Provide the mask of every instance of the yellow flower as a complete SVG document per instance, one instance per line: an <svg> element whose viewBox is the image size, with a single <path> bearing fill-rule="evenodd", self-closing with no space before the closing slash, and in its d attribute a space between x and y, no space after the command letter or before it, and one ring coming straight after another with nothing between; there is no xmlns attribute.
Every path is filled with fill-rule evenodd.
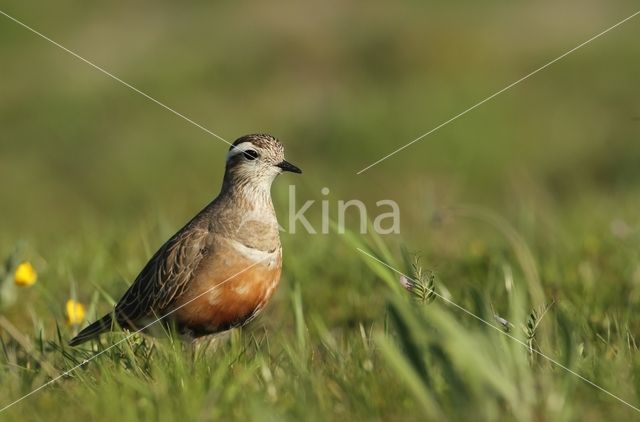
<svg viewBox="0 0 640 422"><path fill-rule="evenodd" d="M36 282L37 278L37 273L31 263L25 261L19 264L15 271L14 280L15 284L19 286L31 286Z"/></svg>
<svg viewBox="0 0 640 422"><path fill-rule="evenodd" d="M68 325L77 325L81 324L84 320L86 311L84 305L79 302L69 299L66 303L66 321Z"/></svg>

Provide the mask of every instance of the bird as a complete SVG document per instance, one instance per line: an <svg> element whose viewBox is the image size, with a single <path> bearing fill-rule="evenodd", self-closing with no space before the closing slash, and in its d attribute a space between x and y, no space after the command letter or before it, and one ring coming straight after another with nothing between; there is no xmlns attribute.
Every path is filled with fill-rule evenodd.
<svg viewBox="0 0 640 422"><path fill-rule="evenodd" d="M285 160L283 146L277 138L267 134L250 134L238 138L229 149L220 193L185 225L165 242L146 264L111 312L81 330L68 344L75 346L113 330L116 325L130 331L141 331L159 320L166 326L174 327L179 334L192 339L221 332L244 325L254 319L269 301L278 286L282 270L282 250L279 234L279 227L270 192L272 183L278 175L284 172L303 173L299 168Z"/></svg>

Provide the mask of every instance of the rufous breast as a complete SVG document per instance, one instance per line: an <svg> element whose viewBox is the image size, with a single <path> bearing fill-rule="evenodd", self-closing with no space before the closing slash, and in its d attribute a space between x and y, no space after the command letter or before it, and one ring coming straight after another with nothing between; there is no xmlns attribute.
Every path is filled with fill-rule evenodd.
<svg viewBox="0 0 640 422"><path fill-rule="evenodd" d="M272 250L265 251L249 247L235 240L223 239L215 244L215 254L200 267L197 275L188 288L175 305L174 319L179 329L196 337L221 331L245 324L256 316L266 304L275 291L280 279L282 266L282 251L279 244Z"/></svg>

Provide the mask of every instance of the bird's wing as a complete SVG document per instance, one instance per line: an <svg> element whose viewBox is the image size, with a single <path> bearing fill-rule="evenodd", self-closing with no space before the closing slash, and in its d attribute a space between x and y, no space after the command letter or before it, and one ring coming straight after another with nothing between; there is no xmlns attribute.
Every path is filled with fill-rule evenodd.
<svg viewBox="0 0 640 422"><path fill-rule="evenodd" d="M130 328L137 328L136 323L146 317L154 317L161 318L168 309L171 303L185 291L195 272L202 260L209 252L210 242L210 232L207 227L198 227L197 225L180 231L170 239L156 252L118 303L115 309L116 318L120 324Z"/></svg>

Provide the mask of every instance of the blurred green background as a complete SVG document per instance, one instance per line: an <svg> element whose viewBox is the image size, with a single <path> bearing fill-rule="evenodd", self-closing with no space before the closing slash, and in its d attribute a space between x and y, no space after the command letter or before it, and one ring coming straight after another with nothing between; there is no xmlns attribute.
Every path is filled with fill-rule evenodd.
<svg viewBox="0 0 640 422"><path fill-rule="evenodd" d="M634 2L499 2L289 2L262 4L240 2L176 4L155 2L92 4L64 1L48 7L7 1L2 9L230 141L245 133L264 131L278 136L287 146L288 156L306 170L304 179L281 181L274 189L285 193L287 181L308 188L308 198L318 197L322 185L345 197L398 199L410 211L426 193L452 200L508 207L534 191L551 196L554 203L592 192L607 199L635 188L640 174L638 132L640 127L638 23L631 21L360 176L354 173L631 13ZM0 35L2 52L0 169L3 237L39 237L45 234L75 235L78 222L102 224L129 218L133 224L153 212L181 222L217 192L227 146L3 17Z"/></svg>
<svg viewBox="0 0 640 422"><path fill-rule="evenodd" d="M485 224L448 218L447 207L463 204L491 210L515 227L540 261L547 297L594 297L577 307L587 314L615 305L626 311L638 310L638 232L640 197L640 17L630 21L359 176L356 172L636 11L637 1L449 1L205 2L83 2L66 0L48 4L5 0L0 9L230 141L246 133L268 132L284 142L289 160L305 170L303 176L284 175L273 186L280 222L288 222L288 184L296 185L298 202L323 199L320 188L331 188L331 218L337 218L337 199L362 199L375 217L375 201L392 198L401 206L401 235L384 237L392 248L401 242L422 253L453 290L482 280L460 276L483 251L503 248L501 235ZM116 299L159 244L218 193L228 146L0 15L0 257L16 251L40 269L40 283L51 288L46 299L34 294L3 310L19 328L29 328L36 313L48 328L62 318L62 305L72 292L99 314L109 308L92 297L98 286ZM307 307L337 326L378 319L385 298L359 263L362 258L335 235L316 236L282 234L286 259L282 288L262 323L278 327L288 324L286 297L292 279L300 282ZM319 227L319 203L306 215ZM615 250L617 267L598 254ZM597 283L606 283L608 291L595 291Z"/></svg>

